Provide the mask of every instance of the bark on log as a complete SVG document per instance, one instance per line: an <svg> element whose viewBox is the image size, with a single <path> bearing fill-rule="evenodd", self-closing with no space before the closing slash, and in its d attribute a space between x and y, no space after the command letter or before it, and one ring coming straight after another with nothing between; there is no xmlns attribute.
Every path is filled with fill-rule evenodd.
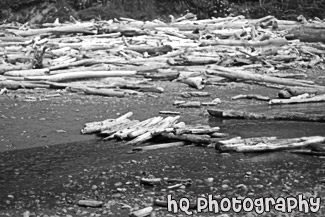
<svg viewBox="0 0 325 217"><path fill-rule="evenodd" d="M212 116L220 118L225 118L246 119L258 119L279 120L296 121L317 122L325 122L325 115L317 114L310 114L294 112L287 112L272 114L261 113L257 113L241 111L227 110L210 109L209 108L208 113Z"/></svg>

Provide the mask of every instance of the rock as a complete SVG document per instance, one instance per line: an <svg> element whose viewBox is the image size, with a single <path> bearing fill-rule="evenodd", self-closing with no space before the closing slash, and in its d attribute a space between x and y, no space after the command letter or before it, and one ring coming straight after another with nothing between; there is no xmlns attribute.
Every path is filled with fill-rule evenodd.
<svg viewBox="0 0 325 217"><path fill-rule="evenodd" d="M129 216L132 217L144 217L150 215L153 211L153 207L146 207L146 208L135 211L130 213Z"/></svg>

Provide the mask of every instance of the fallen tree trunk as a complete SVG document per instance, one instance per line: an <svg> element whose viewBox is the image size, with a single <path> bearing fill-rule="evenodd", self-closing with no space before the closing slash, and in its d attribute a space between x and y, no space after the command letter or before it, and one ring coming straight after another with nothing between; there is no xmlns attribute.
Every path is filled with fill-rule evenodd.
<svg viewBox="0 0 325 217"><path fill-rule="evenodd" d="M294 112L287 112L272 114L260 113L256 113L241 111L227 110L209 109L208 112L211 116L222 118L226 118L247 119L257 119L278 120L298 121L317 122L325 122L325 115L317 114L310 114Z"/></svg>
<svg viewBox="0 0 325 217"><path fill-rule="evenodd" d="M248 71L240 70L232 68L228 68L220 66L213 66L212 70L209 69L207 73L212 74L232 79L236 79L249 80L259 82L263 82L279 84L283 85L294 86L316 87L318 86L314 85L307 84L298 80L290 79L284 79L266 75L262 75L255 73L250 72Z"/></svg>
<svg viewBox="0 0 325 217"><path fill-rule="evenodd" d="M59 82L72 80L81 79L97 78L112 77L116 77L133 76L137 74L137 72L135 71L83 71L79 72L71 72L46 76L33 76L25 77L26 80L42 80L55 82Z"/></svg>
<svg viewBox="0 0 325 217"><path fill-rule="evenodd" d="M248 139L239 140L238 144L224 145L218 146L222 150L230 150L238 152L254 152L269 151L273 151L287 149L297 149L305 147L312 144L325 142L325 137L319 136L313 136L309 137L305 137L289 139L269 139L271 140L260 141L256 143L250 144L246 144L246 140L250 140ZM222 141L218 142L222 144Z"/></svg>

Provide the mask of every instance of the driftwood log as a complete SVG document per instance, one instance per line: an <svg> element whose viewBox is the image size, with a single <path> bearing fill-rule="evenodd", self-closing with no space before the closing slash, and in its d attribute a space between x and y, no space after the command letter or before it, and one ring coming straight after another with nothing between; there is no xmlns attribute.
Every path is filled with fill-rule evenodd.
<svg viewBox="0 0 325 217"><path fill-rule="evenodd" d="M295 112L286 112L273 114L263 113L257 113L241 111L230 110L208 109L208 112L211 116L221 118L225 118L246 119L257 119L278 120L297 121L318 122L325 122L325 114L311 114Z"/></svg>

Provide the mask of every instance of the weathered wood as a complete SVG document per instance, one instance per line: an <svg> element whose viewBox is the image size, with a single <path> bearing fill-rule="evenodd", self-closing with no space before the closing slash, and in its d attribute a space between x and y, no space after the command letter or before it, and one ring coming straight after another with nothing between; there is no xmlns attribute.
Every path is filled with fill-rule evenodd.
<svg viewBox="0 0 325 217"><path fill-rule="evenodd" d="M163 133L162 135L161 133L161 138L170 140L183 141L189 142L197 144L205 144L205 145L214 143L218 141L218 139L214 138L209 137L211 136L205 135L196 135L188 134L176 135L172 133Z"/></svg>
<svg viewBox="0 0 325 217"><path fill-rule="evenodd" d="M42 80L56 82L68 81L72 80L81 79L98 78L111 77L118 77L133 76L137 74L137 72L135 71L82 71L80 72L71 72L59 74L44 76L33 76L25 77L26 80Z"/></svg>
<svg viewBox="0 0 325 217"><path fill-rule="evenodd" d="M208 92L200 92L196 91L192 91L190 92L183 92L182 91L181 96L185 98L196 97L208 97L212 94Z"/></svg>
<svg viewBox="0 0 325 217"><path fill-rule="evenodd" d="M306 93L311 94L317 94L315 95L325 94L325 87L323 86L319 86L315 87L289 87L285 89L293 96L296 96L301 95Z"/></svg>
<svg viewBox="0 0 325 217"><path fill-rule="evenodd" d="M231 98L232 100L245 99L254 99L264 101L268 101L271 99L268 97L255 94L249 94L245 95L241 94L236 96L235 96Z"/></svg>
<svg viewBox="0 0 325 217"><path fill-rule="evenodd" d="M49 73L49 69L48 68L45 68L41 69L37 69L23 70L9 71L4 73L5 76L14 76L18 77L35 76L40 76L45 75Z"/></svg>
<svg viewBox="0 0 325 217"><path fill-rule="evenodd" d="M313 87L313 85L307 84L299 80L289 79L284 79L266 75L262 75L255 73L247 71L241 70L239 70L235 68L228 68L220 66L213 66L213 70L208 70L208 73L232 79L236 79L249 80L259 82L264 82L278 84L292 86L298 86Z"/></svg>
<svg viewBox="0 0 325 217"><path fill-rule="evenodd" d="M278 120L297 121L318 122L325 122L325 114L312 114L293 112L285 112L273 114L261 113L257 113L241 111L230 110L208 109L208 113L212 116L220 118L225 118L246 119L259 119Z"/></svg>
<svg viewBox="0 0 325 217"><path fill-rule="evenodd" d="M154 54L165 54L172 51L172 47L168 45L156 47L150 46L138 46L132 45L134 46L130 46L123 49L128 50L130 50L135 51L141 53L147 52L147 53L151 55Z"/></svg>
<svg viewBox="0 0 325 217"><path fill-rule="evenodd" d="M52 33L59 34L63 34L80 33L95 34L94 29L96 28L95 27L94 23L79 23L81 24L76 24L60 26L56 27L39 29L30 29L25 31L21 30L12 30L14 29L8 30L8 31L20 36L25 37L40 35Z"/></svg>
<svg viewBox="0 0 325 217"><path fill-rule="evenodd" d="M147 127L153 123L155 124L159 122L163 119L162 117L158 116L159 117L155 117L147 119L131 127L126 128L122 130L120 130L114 134L113 134L111 138L125 139L129 136L128 135L135 131L140 130ZM141 135L140 133L139 135Z"/></svg>
<svg viewBox="0 0 325 217"><path fill-rule="evenodd" d="M254 152L269 151L273 151L287 149L297 149L305 147L312 144L325 142L325 137L319 136L313 136L309 137L305 137L289 139L268 139L264 141L263 140L256 142L252 144L246 144L246 140L245 139L241 140L238 144L232 145L226 145L220 146L218 147L222 150L232 150L238 152Z"/></svg>
<svg viewBox="0 0 325 217"><path fill-rule="evenodd" d="M166 129L172 126L180 117L181 116L177 116L173 117L169 116L170 117L167 117L154 127L150 129L145 133L128 142L127 144L130 145L136 145L144 142L149 140L155 136L156 136L166 131Z"/></svg>
<svg viewBox="0 0 325 217"><path fill-rule="evenodd" d="M127 113L115 119L107 119L103 121L99 121L87 123L85 124L83 129L81 131L82 134L87 134L99 132L109 128L111 126L122 121L127 119L133 115L132 111Z"/></svg>
<svg viewBox="0 0 325 217"><path fill-rule="evenodd" d="M307 103L325 102L325 94L321 94L323 95L317 95L313 97L305 98L299 98L298 96L290 98L291 99L273 99L269 101L269 104L272 105L290 104Z"/></svg>
<svg viewBox="0 0 325 217"><path fill-rule="evenodd" d="M174 142L170 143L165 143L153 145L138 147L133 148L134 151L148 151L160 149L175 147L180 147L186 145L186 142Z"/></svg>
<svg viewBox="0 0 325 217"><path fill-rule="evenodd" d="M36 83L32 82L21 81L7 80L0 80L0 88L6 88L10 90L16 90L22 88L31 88L29 89L38 88L49 88L49 85Z"/></svg>
<svg viewBox="0 0 325 217"><path fill-rule="evenodd" d="M208 40L202 41L201 46L216 46L220 45L235 46L254 47L258 47L275 46L282 46L287 44L288 42L287 40L282 38L277 38L279 39L271 39L263 41L254 41L228 40L221 40L217 39L213 40Z"/></svg>
<svg viewBox="0 0 325 217"><path fill-rule="evenodd" d="M89 88L85 88L84 91L87 94L92 95L96 95L110 97L117 97L121 98L126 96L125 95L128 93L122 90L116 89L103 89Z"/></svg>

